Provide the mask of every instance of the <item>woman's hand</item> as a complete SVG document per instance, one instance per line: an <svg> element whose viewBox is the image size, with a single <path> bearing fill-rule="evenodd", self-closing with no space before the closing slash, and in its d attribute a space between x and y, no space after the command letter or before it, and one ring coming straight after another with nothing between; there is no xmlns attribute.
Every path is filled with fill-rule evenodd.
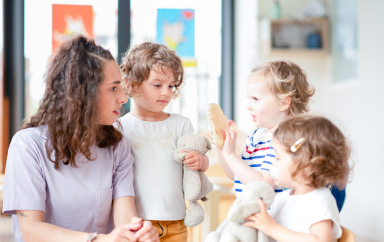
<svg viewBox="0 0 384 242"><path fill-rule="evenodd" d="M138 241L143 241L154 242L158 242L160 241L158 233L156 229L152 224L150 221L145 221L144 220L143 225L136 233L137 242Z"/></svg>
<svg viewBox="0 0 384 242"><path fill-rule="evenodd" d="M122 225L117 227L109 234L105 235L101 234L97 236L95 241L111 241L116 242L125 241L134 242L138 241L155 242L159 242L159 237L155 227L154 227L150 221L143 221L141 218L133 217L130 223Z"/></svg>

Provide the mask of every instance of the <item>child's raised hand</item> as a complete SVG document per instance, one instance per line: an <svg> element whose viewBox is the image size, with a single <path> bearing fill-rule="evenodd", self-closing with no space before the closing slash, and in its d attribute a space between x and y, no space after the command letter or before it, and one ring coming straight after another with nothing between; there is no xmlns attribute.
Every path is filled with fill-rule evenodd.
<svg viewBox="0 0 384 242"><path fill-rule="evenodd" d="M191 151L186 153L184 160L184 164L186 164L189 169L194 170L199 170L203 167L204 155L200 154L195 151Z"/></svg>
<svg viewBox="0 0 384 242"><path fill-rule="evenodd" d="M236 145L237 133L236 131L232 130L225 130L225 140L224 144L222 148L222 153L225 158L228 158L230 155L235 154Z"/></svg>

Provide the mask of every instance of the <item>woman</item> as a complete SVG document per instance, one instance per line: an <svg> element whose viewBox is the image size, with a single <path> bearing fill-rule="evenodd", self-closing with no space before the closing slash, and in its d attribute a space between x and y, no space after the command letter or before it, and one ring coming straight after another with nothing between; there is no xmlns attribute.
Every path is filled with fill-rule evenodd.
<svg viewBox="0 0 384 242"><path fill-rule="evenodd" d="M136 217L133 184L133 159L128 141L112 125L118 117L121 107L128 100L121 87L121 77L119 67L109 51L82 36L78 36L62 44L50 60L46 77L46 90L38 111L13 138L9 148L5 176L3 213L12 214L16 241L158 241L156 230L149 221L143 221Z"/></svg>

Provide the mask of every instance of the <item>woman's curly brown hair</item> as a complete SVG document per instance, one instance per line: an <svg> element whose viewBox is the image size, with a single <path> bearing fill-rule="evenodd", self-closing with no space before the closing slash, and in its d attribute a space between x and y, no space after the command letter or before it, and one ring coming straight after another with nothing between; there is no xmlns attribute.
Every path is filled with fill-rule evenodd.
<svg viewBox="0 0 384 242"><path fill-rule="evenodd" d="M289 114L298 114L306 112L309 110L308 104L311 96L313 96L315 91L313 87L308 83L305 71L303 70L297 65L292 62L288 61L272 61L259 65L252 69L251 73L260 73L264 75L268 81L268 85L273 93L277 95L281 100L289 96L291 100L291 104L289 108Z"/></svg>
<svg viewBox="0 0 384 242"><path fill-rule="evenodd" d="M122 63L120 66L123 82L123 86L128 96L133 97L135 93L135 87L140 85L149 78L150 72L155 64L162 70L166 68L172 72L176 81L173 97L177 97L179 93L179 88L183 81L184 71L181 59L177 56L175 52L171 50L164 45L150 42L145 42L133 47L130 51L128 51L122 59Z"/></svg>
<svg viewBox="0 0 384 242"><path fill-rule="evenodd" d="M54 164L54 168L59 169L60 160L66 165L77 167L75 158L78 153L83 154L89 161L94 159L90 151L90 147L95 144L101 147L106 147L118 143L122 138L122 134L112 126L99 125L96 119L98 95L99 95L99 86L105 77L103 72L106 61L115 60L109 51L98 45L94 41L83 36L77 36L68 41L63 43L51 57L45 77L46 90L37 112L22 128L37 127L43 125L47 125L48 129L48 139L46 143L48 157Z"/></svg>
<svg viewBox="0 0 384 242"><path fill-rule="evenodd" d="M276 143L276 141L290 153L295 164L292 174L293 178L302 172L304 172L307 184L315 188L320 188L329 185L335 185L341 190L348 181L348 177L350 170L348 162L350 154L350 147L343 133L329 120L323 117L307 115L298 115L281 123L275 131L273 139ZM301 138L306 138L301 146L294 152L290 150L290 147Z"/></svg>

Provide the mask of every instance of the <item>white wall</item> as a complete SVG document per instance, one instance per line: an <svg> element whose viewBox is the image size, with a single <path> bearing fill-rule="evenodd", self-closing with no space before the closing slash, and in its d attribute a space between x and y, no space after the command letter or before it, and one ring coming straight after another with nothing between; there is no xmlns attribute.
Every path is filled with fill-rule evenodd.
<svg viewBox="0 0 384 242"><path fill-rule="evenodd" d="M381 190L384 184L384 140L384 131L381 127L384 123L384 79L382 75L384 67L384 62L381 58L384 54L384 29L382 25L384 21L384 1L378 0L359 0L358 24L359 74L358 79L342 85L335 85L330 79L331 74L330 64L332 60L330 56L323 57L302 55L289 55L283 56L297 63L307 72L309 81L316 87L316 93L311 106L312 112L326 116L335 122L344 132L351 142L353 149L351 161L354 165L354 170L350 182L347 187L347 198L341 214L341 221L342 225L354 231L358 242L375 242L384 241L384 192ZM238 1L236 25L236 68L235 72L236 90L235 118L239 128L246 133L251 127L248 114L245 108L245 92L244 85L247 74L255 64L275 57L260 58L257 40L249 36L258 28L257 17L253 15L258 11L256 6L248 1Z"/></svg>
<svg viewBox="0 0 384 242"><path fill-rule="evenodd" d="M243 132L248 133L249 128L252 127L252 123L249 118L248 112L244 103L247 101L245 91L245 81L252 67L258 62L258 46L257 42L258 36L258 10L257 1L251 0L242 0L240 1L236 1L235 11L235 78L235 119L238 126Z"/></svg>
<svg viewBox="0 0 384 242"><path fill-rule="evenodd" d="M347 189L347 200L341 214L342 223L356 232L359 241L372 241L376 242L384 240L384 192L380 191L384 183L384 168L383 143L384 131L382 127L384 120L383 95L384 85L382 56L384 52L383 40L384 36L384 29L377 23L384 23L384 2L375 0L359 0L359 7L359 69L360 75L356 84L342 89L333 88L329 86L324 90L328 91L322 95L323 111L330 116L342 122L353 145L355 162L355 167L353 179ZM327 106L332 108L327 110Z"/></svg>

